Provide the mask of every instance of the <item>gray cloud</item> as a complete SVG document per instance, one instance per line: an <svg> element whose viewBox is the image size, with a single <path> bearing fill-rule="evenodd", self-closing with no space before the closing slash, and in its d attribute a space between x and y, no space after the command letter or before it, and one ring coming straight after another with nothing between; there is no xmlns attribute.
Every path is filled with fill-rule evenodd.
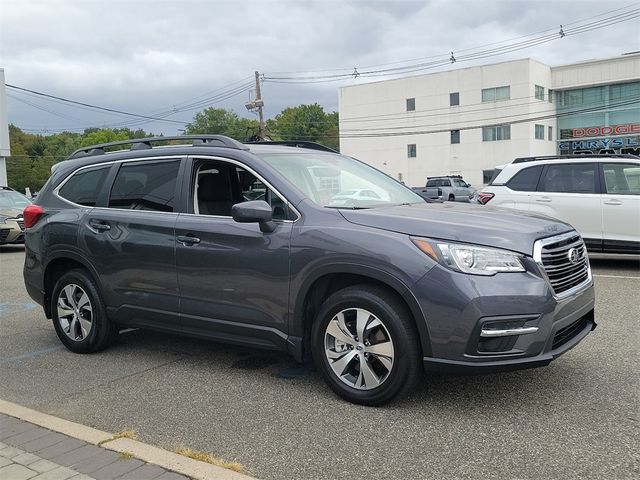
<svg viewBox="0 0 640 480"><path fill-rule="evenodd" d="M262 72L297 71L361 67L445 54L519 36L565 24L630 4L629 0L603 2L587 1L471 1L439 0L423 1L255 1L49 0L3 0L0 9L0 67L5 69L6 82L73 99L139 113L157 112L249 76L257 69ZM638 22L632 21L498 57L454 65L460 67L530 56L552 65L609 56L639 49ZM39 99L15 94L20 98L42 106L66 118L32 108L14 99L9 99L9 120L21 127L36 129L74 128L128 121L117 116L77 109ZM263 87L267 114L273 116L286 106L317 102L329 110L337 109L337 86L368 80L361 79L342 82L299 85L266 83ZM243 106L248 92L218 104L246 116ZM157 132L174 133L179 126L152 122L142 127ZM195 111L178 113L171 118L190 121Z"/></svg>

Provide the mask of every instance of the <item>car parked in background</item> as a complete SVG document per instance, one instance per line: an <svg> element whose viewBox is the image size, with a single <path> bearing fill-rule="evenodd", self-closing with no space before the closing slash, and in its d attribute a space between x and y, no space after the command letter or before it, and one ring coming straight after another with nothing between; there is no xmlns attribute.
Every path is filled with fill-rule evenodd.
<svg viewBox="0 0 640 480"><path fill-rule="evenodd" d="M23 209L32 203L27 197L8 187L4 186L0 186L0 244L19 244L24 243L24 237L23 233L24 229L23 214Z"/></svg>
<svg viewBox="0 0 640 480"><path fill-rule="evenodd" d="M329 205L332 206L343 206L345 207L354 206L363 202L368 203L375 203L382 200L381 196L371 189L358 189L354 190L344 190L332 196Z"/></svg>
<svg viewBox="0 0 640 480"><path fill-rule="evenodd" d="M428 177L425 187L414 187L413 190L424 198L429 199L436 199L444 201L449 201L470 202L470 197L474 194L475 189L465 182L459 174L450 176Z"/></svg>
<svg viewBox="0 0 640 480"><path fill-rule="evenodd" d="M597 155L588 155L527 157L515 159L511 164L505 165L486 187L477 196L477 203L543 214L570 223L583 237L589 251L595 252L640 254L640 158L633 155Z"/></svg>
<svg viewBox="0 0 640 480"><path fill-rule="evenodd" d="M43 307L62 343L73 352L88 353L107 347L117 336L120 328L137 327L286 352L300 361L315 359L317 368L333 391L350 401L377 406L409 391L421 377L421 370L487 372L544 366L579 343L595 326L593 280L582 238L570 225L547 217L449 202L429 203L410 189L371 166L316 145L314 149L283 145L243 144L224 136L183 136L132 140L83 148L58 164L34 204L25 208L26 242L24 277L28 294ZM355 204L335 207L328 192L368 192L347 195ZM162 146L168 139L183 145Z"/></svg>

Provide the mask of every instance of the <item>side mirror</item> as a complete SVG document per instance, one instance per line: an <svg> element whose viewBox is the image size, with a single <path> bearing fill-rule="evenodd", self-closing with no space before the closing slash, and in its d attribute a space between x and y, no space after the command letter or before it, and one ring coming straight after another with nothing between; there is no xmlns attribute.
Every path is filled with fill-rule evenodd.
<svg viewBox="0 0 640 480"><path fill-rule="evenodd" d="M239 223L259 223L260 229L263 233L270 233L274 231L276 226L272 220L272 209L270 205L263 200L254 200L236 204L232 206L232 218Z"/></svg>

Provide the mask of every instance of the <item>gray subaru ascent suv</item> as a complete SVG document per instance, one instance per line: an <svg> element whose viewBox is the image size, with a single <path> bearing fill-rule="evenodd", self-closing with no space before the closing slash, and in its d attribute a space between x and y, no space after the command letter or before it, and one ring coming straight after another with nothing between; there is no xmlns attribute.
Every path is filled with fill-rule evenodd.
<svg viewBox="0 0 640 480"><path fill-rule="evenodd" d="M328 385L339 395L352 402L377 406L408 392L425 369L459 372L486 372L544 366L577 344L595 327L593 282L583 240L570 225L547 217L457 203L428 203L407 187L366 164L312 143L244 144L223 136L187 136L142 139L87 147L57 165L35 203L24 210L26 249L24 275L27 291L43 308L63 344L73 352L90 354L111 344L121 328L137 327L286 352L301 362L312 358ZM335 206L334 198L354 189L372 191L376 196L354 197L349 206Z"/></svg>

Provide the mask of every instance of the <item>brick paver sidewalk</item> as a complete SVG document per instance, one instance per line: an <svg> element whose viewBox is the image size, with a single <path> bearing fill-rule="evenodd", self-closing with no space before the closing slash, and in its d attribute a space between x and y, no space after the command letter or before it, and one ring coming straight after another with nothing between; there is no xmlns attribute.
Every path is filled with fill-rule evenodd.
<svg viewBox="0 0 640 480"><path fill-rule="evenodd" d="M188 480L186 477L131 457L87 443L10 416L0 414L0 480L114 480Z"/></svg>

